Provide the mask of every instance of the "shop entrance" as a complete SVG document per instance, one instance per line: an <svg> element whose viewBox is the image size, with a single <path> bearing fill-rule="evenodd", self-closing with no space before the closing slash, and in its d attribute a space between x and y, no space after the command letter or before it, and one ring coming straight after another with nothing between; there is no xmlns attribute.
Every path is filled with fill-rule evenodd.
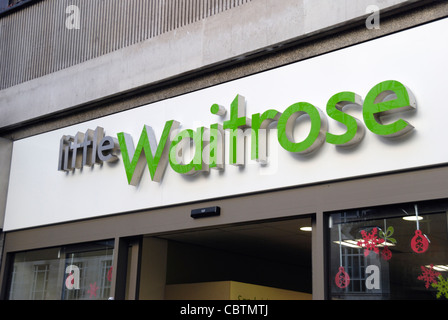
<svg viewBox="0 0 448 320"><path fill-rule="evenodd" d="M246 299L267 300L294 300L311 299L312 283L310 216L285 220L275 220L248 224L227 226L218 228L165 235L156 237L157 241L163 241L166 249L166 260L164 298L170 300L195 299L236 300ZM140 285L142 294L149 283L145 283L145 277L141 277ZM146 270L143 264L141 270ZM145 298L141 293L139 298Z"/></svg>

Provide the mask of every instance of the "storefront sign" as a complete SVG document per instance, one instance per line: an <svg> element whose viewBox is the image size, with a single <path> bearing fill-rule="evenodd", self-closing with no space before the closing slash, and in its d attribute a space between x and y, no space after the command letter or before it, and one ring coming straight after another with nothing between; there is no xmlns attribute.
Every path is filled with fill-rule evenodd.
<svg viewBox="0 0 448 320"><path fill-rule="evenodd" d="M338 147L352 147L361 142L365 134L365 130L360 120L344 112L343 108L352 105L362 108L363 119L368 129L375 134L387 137L397 137L411 131L414 127L402 118L388 124L381 122L384 116L416 108L416 101L410 90L400 82L391 80L379 83L370 90L364 102L359 95L353 92L341 92L334 95L329 99L326 108L327 115L345 126L347 130L342 134L333 134L328 131L328 121L326 115L317 107L307 102L299 102L291 105L282 113L273 109L254 114L250 118L246 116L246 99L238 94L230 106L230 119L221 124L216 123L207 128L203 126L195 129L185 129L177 133L180 123L174 120L167 121L158 142L152 127L145 125L142 131L136 147L130 134L122 132L118 133L118 141L112 137L104 137L103 128L97 127L95 131L90 129L83 133L79 132L74 136L63 136L60 141L58 171L67 171L112 161L117 161L118 157L116 154L119 144L128 183L137 186L147 164L152 181L160 182L168 163L175 172L188 175L200 172L208 172L210 168L223 169L225 148L224 129L230 133L228 152L230 165L245 166L245 132L250 131L251 143L251 159L265 163L267 159L267 151L266 130L272 122L277 121L277 138L280 145L289 152L305 155L316 151L325 141ZM308 115L311 125L307 136L303 141L295 142L294 129L297 119L304 115ZM184 149L190 149L190 141L194 147L194 153L191 161L185 164L179 154L184 154ZM225 107L214 104L211 108L212 114L225 114Z"/></svg>
<svg viewBox="0 0 448 320"><path fill-rule="evenodd" d="M98 126L94 131L89 129L84 133L79 132L74 136L63 136L60 141L58 170L67 172L76 169L82 169L85 165L90 167L96 164L103 164L103 162L111 162L119 160L116 154L118 146L114 137L104 137L104 129Z"/></svg>
<svg viewBox="0 0 448 320"><path fill-rule="evenodd" d="M446 85L439 75L448 73L448 42L436 38L441 31L448 29L448 20L445 19L305 60L113 114L26 138L14 142L4 225L5 231L151 209L282 189L433 166L448 163L446 120L448 116L448 108L444 108ZM182 225L177 219L191 219L188 211L186 217L173 217L169 220ZM75 195L79 197L75 205L68 205L68 200ZM223 212L214 220L229 218ZM241 214L241 221L248 219Z"/></svg>

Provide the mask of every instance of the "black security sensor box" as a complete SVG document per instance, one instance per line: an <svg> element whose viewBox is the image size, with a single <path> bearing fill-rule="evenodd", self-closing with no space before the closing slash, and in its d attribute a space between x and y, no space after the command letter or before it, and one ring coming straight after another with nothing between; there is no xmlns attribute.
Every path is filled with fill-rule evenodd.
<svg viewBox="0 0 448 320"><path fill-rule="evenodd" d="M219 216L220 214L220 207L215 206L215 207L202 208L200 209L195 209L191 211L191 217L195 219L198 218L210 217L215 216Z"/></svg>

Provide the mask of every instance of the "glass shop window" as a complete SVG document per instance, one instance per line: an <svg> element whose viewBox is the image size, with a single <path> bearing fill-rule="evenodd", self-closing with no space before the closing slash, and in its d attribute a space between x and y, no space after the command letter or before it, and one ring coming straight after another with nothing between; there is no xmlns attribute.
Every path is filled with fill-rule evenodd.
<svg viewBox="0 0 448 320"><path fill-rule="evenodd" d="M407 299L437 299L441 300L448 299L448 200L366 208L332 213L330 217L329 283L331 299L380 299L384 300Z"/></svg>
<svg viewBox="0 0 448 320"><path fill-rule="evenodd" d="M105 300L109 298L111 285L113 253L113 241L97 242L83 245L62 247L22 252L14 254L12 270L10 277L9 300Z"/></svg>

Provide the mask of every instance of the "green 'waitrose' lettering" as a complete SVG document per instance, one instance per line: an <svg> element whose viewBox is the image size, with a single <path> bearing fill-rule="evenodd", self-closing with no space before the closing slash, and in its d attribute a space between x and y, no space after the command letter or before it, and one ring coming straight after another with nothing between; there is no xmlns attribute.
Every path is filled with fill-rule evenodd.
<svg viewBox="0 0 448 320"><path fill-rule="evenodd" d="M385 123L384 118L392 114L416 108L416 103L411 91L398 81L389 80L379 83L368 92L364 101L354 92L341 92L333 95L328 101L326 107L326 114L317 107L307 102L299 102L291 105L282 112L272 109L246 117L246 102L243 96L237 95L231 104L229 120L224 121L223 125L215 123L207 127L200 127L195 130L187 129L177 132L181 123L174 120L167 121L158 142L151 127L144 125L136 147L131 136L123 132L117 134L128 184L136 186L147 165L152 180L157 182L161 180L168 164L178 174L192 174L213 169L224 170L225 131L229 134L228 163L232 165L244 165L246 132L250 129L251 145L251 159L264 164L267 160L267 129L272 123L277 122L277 136L279 144L287 151L304 155L314 152L325 142L342 148L351 147L360 143L365 135L365 127L372 133L386 137L395 137L405 134L413 129L413 126L403 119L394 120L390 123ZM74 143L75 139L61 138L60 159L60 168L64 166L63 160L69 158L73 149L84 147L85 151L90 142L86 137L84 143ZM309 118L310 128L307 136L301 141L296 141L293 134L297 119L305 115ZM346 131L341 134L334 134L328 131L327 116L343 125ZM365 126L360 120L344 112L344 108L350 105L361 108ZM224 116L226 112L224 107L214 103L210 110L213 114ZM185 160L185 150L193 150L191 160ZM113 139L107 139L111 145L107 148L114 150ZM100 142L92 142L94 147Z"/></svg>
<svg viewBox="0 0 448 320"><path fill-rule="evenodd" d="M132 185L137 185L143 172L146 163L153 181L160 181L166 168L168 156L168 147L167 143L172 132L179 127L179 123L173 120L166 122L162 135L158 144L156 141L155 135L151 127L145 125L142 132L136 148L134 148L132 137L125 133L120 133L117 135L125 168L128 183Z"/></svg>

